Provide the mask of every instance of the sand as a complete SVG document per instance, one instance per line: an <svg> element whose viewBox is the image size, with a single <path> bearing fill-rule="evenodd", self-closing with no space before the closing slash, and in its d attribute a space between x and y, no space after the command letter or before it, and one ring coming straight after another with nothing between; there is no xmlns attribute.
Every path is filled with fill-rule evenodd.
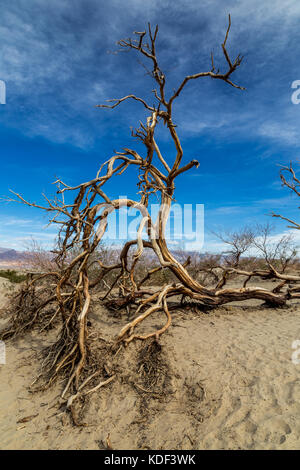
<svg viewBox="0 0 300 470"><path fill-rule="evenodd" d="M257 306L257 302L245 306L235 305L224 307L209 314L173 311L173 325L160 341L162 347L159 357L160 374L155 389L147 390L145 384L139 380L137 365L142 345L139 341L120 353L120 374L109 386L98 391L86 406L83 420L88 426L78 428L72 425L70 417L59 410L57 403L63 384L58 384L44 393L30 394L27 388L33 380L39 364L33 355L44 346L47 336L41 337L33 333L17 341L7 344L7 363L0 366L0 449L105 449L106 438L110 433L111 445L115 449L300 449L300 366L292 362L292 342L300 338L300 305L295 304L289 308L279 309L268 309ZM126 322L126 318L115 318L95 300L91 317L92 327L107 338L117 332ZM164 321L163 314L148 321L147 328L154 328ZM2 294L8 283L1 281ZM4 305L3 295L0 301Z"/></svg>

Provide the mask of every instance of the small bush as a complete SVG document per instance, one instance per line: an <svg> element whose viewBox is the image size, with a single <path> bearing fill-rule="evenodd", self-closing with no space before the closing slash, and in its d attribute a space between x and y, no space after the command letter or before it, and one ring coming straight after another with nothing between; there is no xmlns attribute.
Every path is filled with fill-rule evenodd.
<svg viewBox="0 0 300 470"><path fill-rule="evenodd" d="M7 279L11 282L15 283L19 283L23 282L26 278L26 275L20 274L19 274L14 270L2 270L4 271L0 271L0 277L6 278Z"/></svg>

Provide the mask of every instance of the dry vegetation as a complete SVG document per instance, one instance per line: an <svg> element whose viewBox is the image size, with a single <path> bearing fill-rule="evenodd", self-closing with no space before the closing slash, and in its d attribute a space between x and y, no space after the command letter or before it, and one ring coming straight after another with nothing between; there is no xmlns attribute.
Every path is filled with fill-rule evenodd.
<svg viewBox="0 0 300 470"><path fill-rule="evenodd" d="M48 212L51 216L50 222L60 225L58 245L53 257L45 259L39 251L31 262L41 267L41 272L30 275L11 303L11 322L0 334L3 341L36 327L41 331L57 328L56 341L44 350L41 374L35 383L36 389L48 387L59 377L65 380L62 395L66 408L71 410L74 422L78 424L73 405L113 381L118 374L117 353L134 340L146 340L140 353L139 368L146 376L145 389L157 380L156 363L164 364L158 338L171 326L171 309L192 303L205 310L234 301L258 299L271 306L284 306L288 300L300 297L300 276L295 274L296 253L288 236L274 244L270 238L270 226L259 227L254 231L248 228L238 232L218 235L228 247L228 252L221 255L202 255L184 258L184 253L172 253L167 246L165 230L175 190L175 179L198 164L196 160L182 165L183 152L173 117L173 104L189 81L208 77L243 90L230 79L242 61L242 57L230 58L227 47L231 18L222 47L228 69L222 73L215 67L213 56L211 70L185 77L175 91L168 97L165 75L160 68L156 52L157 26L153 32L149 24L148 31L135 33L135 39L122 40L118 43L122 49L135 51L148 60L152 67L151 74L156 83L154 94L156 104L150 105L142 98L131 94L101 107L113 108L130 99L137 101L147 110L150 116L132 133L145 147L145 156L132 149L123 149L101 165L96 177L73 188L58 180L57 196L53 199L47 198L44 206L29 202L17 193L18 201ZM126 242L120 252L106 250L100 242L108 224L108 215L124 206L136 208L142 216L135 240ZM96 355L90 345L93 333L88 317L92 309L92 295L101 296L102 301L114 314L125 311L129 321L110 342L105 341ZM130 166L137 169L138 199L112 199L104 191L107 181L123 174ZM161 153L154 133L159 124L163 124L174 147L174 159L167 162ZM157 311L165 315L165 324L154 331L140 332L141 323ZM281 175L283 184L298 194L298 179L291 168L284 168ZM149 216L148 207L153 196L160 199L160 210L156 221ZM272 290L249 283L253 280L267 279L276 281ZM234 278L242 281L240 287L228 287L228 282ZM253 246L260 255L256 258L247 253ZM286 170L292 177L291 183L283 176ZM143 239L143 229L147 231L147 239ZM110 359L114 367L108 366Z"/></svg>

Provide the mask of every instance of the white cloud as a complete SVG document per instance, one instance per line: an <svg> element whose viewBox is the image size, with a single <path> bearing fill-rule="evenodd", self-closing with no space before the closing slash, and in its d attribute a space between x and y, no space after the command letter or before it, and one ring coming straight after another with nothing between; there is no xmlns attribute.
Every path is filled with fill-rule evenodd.
<svg viewBox="0 0 300 470"><path fill-rule="evenodd" d="M285 124L284 119L279 122L266 122L261 125L258 130L258 134L264 137L269 138L284 144L298 147L300 146L299 129L294 125L290 125L286 122Z"/></svg>
<svg viewBox="0 0 300 470"><path fill-rule="evenodd" d="M93 106L107 98L115 97L118 93L150 90L153 86L143 72L136 67L136 58L130 55L111 56L105 52L114 48L114 42L121 37L126 36L137 27L143 27L148 20L160 23L160 56L167 69L170 87L180 82L184 74L210 68L210 50L212 46L217 59L224 64L220 47L227 25L227 13L232 14L232 26L228 46L233 56L239 46L246 51L247 57L236 77L238 81L248 80L251 98L241 98L241 93L223 84L214 82L212 91L208 80L189 85L180 99L179 116L182 111L184 115L181 125L183 135L212 134L217 138L226 136L239 136L241 132L271 139L289 145L297 145L296 124L291 121L284 124L286 113L278 113L278 119L271 120L256 100L251 109L254 94L265 93L263 86L268 78L269 67L280 60L288 47L291 36L297 34L300 14L299 2L291 0L279 1L244 0L239 2L218 0L201 2L195 1L162 2L157 0L149 2L130 0L126 3L114 0L104 7L103 2L92 0L69 2L38 0L17 0L13 2L4 0L1 8L0 33L2 52L0 59L0 78L8 82L8 105L13 102L11 122L29 136L42 136L58 143L67 142L82 148L91 148L97 135L104 129L109 115L98 113L96 119ZM20 124L14 120L16 108L24 106L24 116L19 112ZM117 118L127 122L126 112L120 111ZM198 94L205 81L204 95ZM251 61L251 69L247 68L247 61ZM270 88L270 93L276 94L276 89ZM174 39L179 39L174 50ZM221 95L223 104L218 106ZM226 106L230 99L231 107Z"/></svg>

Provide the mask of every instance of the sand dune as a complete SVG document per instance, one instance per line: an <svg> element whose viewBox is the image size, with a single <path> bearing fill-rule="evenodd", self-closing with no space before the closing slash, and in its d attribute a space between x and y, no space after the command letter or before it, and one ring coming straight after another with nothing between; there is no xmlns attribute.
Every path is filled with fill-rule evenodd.
<svg viewBox="0 0 300 470"><path fill-rule="evenodd" d="M83 419L89 426L78 428L72 426L70 418L58 409L57 402L62 385L58 384L49 391L32 395L27 388L33 380L38 365L33 352L42 349L43 343L34 333L7 346L7 364L0 366L0 445L1 449L98 449L104 447L106 436L110 433L113 449L300 449L300 366L292 362L292 342L300 337L300 304L284 309L265 309L252 304L246 307L230 306L217 310L209 314L174 312L172 328L161 338L160 375L154 389L148 390L138 384L137 359L140 355L141 343L132 344L127 350L120 353L120 371L117 379L98 393L86 407ZM116 333L125 319L115 319L95 301L91 318L93 329L108 337ZM164 320L159 315L149 321L147 327L153 328Z"/></svg>

